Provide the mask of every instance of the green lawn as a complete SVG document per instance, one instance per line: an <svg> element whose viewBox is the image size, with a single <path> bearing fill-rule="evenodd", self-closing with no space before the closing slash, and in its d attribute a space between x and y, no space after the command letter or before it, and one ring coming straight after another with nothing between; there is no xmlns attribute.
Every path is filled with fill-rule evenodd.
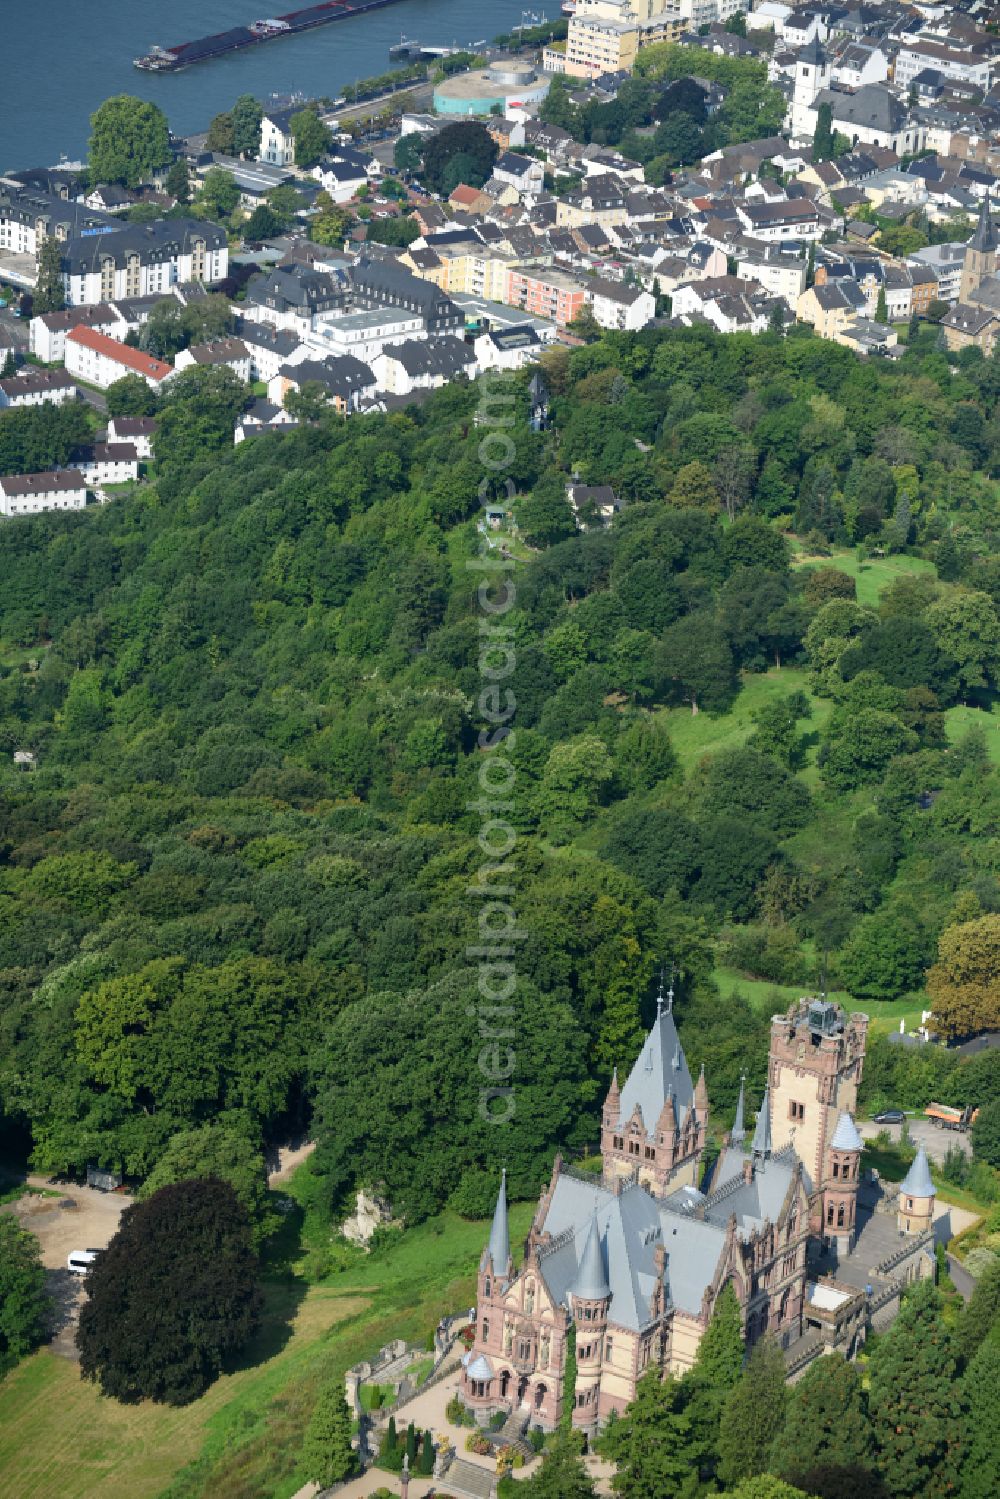
<svg viewBox="0 0 1000 1499"><path fill-rule="evenodd" d="M899 577L906 574L925 573L935 577L935 569L932 563L926 560L906 555L896 555L859 562L856 551L834 549L828 557L816 556L808 553L800 542L791 540L793 566L833 567L846 573L855 579L859 603L870 606L876 605L881 594Z"/></svg>
<svg viewBox="0 0 1000 1499"><path fill-rule="evenodd" d="M993 764L1000 765L1000 714L970 707L956 706L945 713L946 734L950 743L956 743L972 728L981 728L985 734L988 752Z"/></svg>
<svg viewBox="0 0 1000 1499"><path fill-rule="evenodd" d="M812 718L802 721L802 731L811 736L822 729L832 710L832 703L813 694L808 684L808 674L803 667L786 667L743 677L741 689L730 710L720 716L703 712L692 714L689 708L681 707L663 710L657 717L668 726L671 742L686 774L705 756L717 753L721 749L742 745L754 730L752 714L768 703L802 690L808 698L812 708ZM809 753L809 762L815 755L813 747Z"/></svg>
<svg viewBox="0 0 1000 1499"><path fill-rule="evenodd" d="M474 1297L476 1267L489 1224L465 1221L450 1212L401 1234L396 1242L313 1286L294 1274L269 1281L264 1325L240 1368L222 1376L200 1400L180 1410L152 1405L124 1406L100 1396L93 1386L80 1380L77 1365L42 1349L0 1382L0 1466L4 1492L25 1499L104 1499L116 1494L135 1499L261 1499L290 1499L303 1480L293 1469L318 1386L396 1337L423 1343L442 1314L470 1306ZM518 1204L511 1209L511 1240L516 1243L527 1231L535 1204Z"/></svg>

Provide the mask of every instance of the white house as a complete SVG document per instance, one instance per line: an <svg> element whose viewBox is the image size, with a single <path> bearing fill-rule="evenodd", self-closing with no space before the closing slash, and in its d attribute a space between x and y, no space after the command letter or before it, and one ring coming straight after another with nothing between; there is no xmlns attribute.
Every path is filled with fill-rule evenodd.
<svg viewBox="0 0 1000 1499"><path fill-rule="evenodd" d="M522 156L510 151L504 151L494 164L492 175L495 180L511 185L521 194L539 194L544 186L544 163L535 158Z"/></svg>
<svg viewBox="0 0 1000 1499"><path fill-rule="evenodd" d="M112 444L128 443L133 446L139 460L149 460L152 456L152 440L157 427L156 417L120 417L112 417L107 424L107 441Z"/></svg>
<svg viewBox="0 0 1000 1499"><path fill-rule="evenodd" d="M876 44L865 42L852 42L840 54L833 63L829 73L832 82L845 88L855 90L867 85L883 82L889 75L889 57Z"/></svg>
<svg viewBox="0 0 1000 1499"><path fill-rule="evenodd" d="M205 368L214 367L228 367L243 381L249 382L251 365L250 353L245 343L238 337L229 337L199 345L193 345L177 354L174 367L178 371L196 366Z"/></svg>
<svg viewBox="0 0 1000 1499"><path fill-rule="evenodd" d="M478 373L474 349L462 340L451 336L429 340L409 341L389 346L370 362L379 391L406 396L415 390L436 388L461 378L472 379Z"/></svg>
<svg viewBox="0 0 1000 1499"><path fill-rule="evenodd" d="M258 158L261 162L265 162L281 167L287 167L294 164L294 137L291 130L291 117L298 111L294 108L264 113L261 122L261 134Z"/></svg>
<svg viewBox="0 0 1000 1499"><path fill-rule="evenodd" d="M268 383L284 364L293 364L299 359L309 357L309 349L291 329L277 328L266 322L257 323L244 319L240 325L239 335L249 354L251 380Z"/></svg>
<svg viewBox="0 0 1000 1499"><path fill-rule="evenodd" d="M950 79L985 91L989 88L994 64L992 59L969 47L960 49L932 41L918 41L901 45L896 58L894 76L897 87L906 91L914 78L925 69L931 69Z"/></svg>
<svg viewBox="0 0 1000 1499"><path fill-rule="evenodd" d="M20 374L0 380L0 408L34 406L49 404L60 405L77 398L79 392L74 382L64 370L45 370L28 368Z"/></svg>
<svg viewBox="0 0 1000 1499"><path fill-rule="evenodd" d="M82 474L74 468L33 474L0 477L0 514L10 517L38 514L50 510L80 510L86 507L86 485Z"/></svg>
<svg viewBox="0 0 1000 1499"><path fill-rule="evenodd" d="M602 328L635 331L648 325L655 318L656 302L654 295L643 287L594 277L587 285L587 296L594 319Z"/></svg>
<svg viewBox="0 0 1000 1499"><path fill-rule="evenodd" d="M427 337L420 312L402 308L382 306L343 314L329 314L317 318L315 328L304 338L312 357L341 356L350 355L368 365L390 344Z"/></svg>
<svg viewBox="0 0 1000 1499"><path fill-rule="evenodd" d="M817 206L806 198L795 198L775 203L759 202L744 202L736 205L737 215L747 233L767 243L797 240L817 240L823 233Z"/></svg>
<svg viewBox="0 0 1000 1499"><path fill-rule="evenodd" d="M77 466L90 488L109 483L114 484L135 481L138 477L138 452L131 442L98 442L84 452Z"/></svg>
<svg viewBox="0 0 1000 1499"><path fill-rule="evenodd" d="M793 309L806 286L808 268L806 260L794 255L762 251L741 253L737 261L737 276L740 280L757 282L772 296L781 296Z"/></svg>
<svg viewBox="0 0 1000 1499"><path fill-rule="evenodd" d="M492 329L478 335L472 344L480 371L495 369L506 370L516 370L536 361L542 347L542 343L531 323L511 327Z"/></svg>
<svg viewBox="0 0 1000 1499"><path fill-rule="evenodd" d="M136 374L141 376L152 389L159 389L164 381L174 373L172 366L116 340L94 329L78 327L67 334L65 342L65 360L67 372L104 390L125 375Z"/></svg>
<svg viewBox="0 0 1000 1499"><path fill-rule="evenodd" d="M38 315L32 318L29 325L29 350L45 364L62 362L64 358L66 334L73 328L79 326L95 327L111 336L123 339L129 330L118 310L108 303L92 307L70 308L63 311Z"/></svg>

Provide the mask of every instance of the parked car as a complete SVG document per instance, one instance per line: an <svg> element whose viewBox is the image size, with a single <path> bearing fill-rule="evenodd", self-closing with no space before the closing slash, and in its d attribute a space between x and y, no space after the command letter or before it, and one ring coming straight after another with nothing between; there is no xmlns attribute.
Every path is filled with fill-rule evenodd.
<svg viewBox="0 0 1000 1499"><path fill-rule="evenodd" d="M906 1116L903 1110L897 1109L888 1109L874 1116L874 1122L878 1124L902 1124Z"/></svg>
<svg viewBox="0 0 1000 1499"><path fill-rule="evenodd" d="M93 1249L83 1250L71 1251L67 1259L68 1268L71 1272L86 1276L100 1251Z"/></svg>

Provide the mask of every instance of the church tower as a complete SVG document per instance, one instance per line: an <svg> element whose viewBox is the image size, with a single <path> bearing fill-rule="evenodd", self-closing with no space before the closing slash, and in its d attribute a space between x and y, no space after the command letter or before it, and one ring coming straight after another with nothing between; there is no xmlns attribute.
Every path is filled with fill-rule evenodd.
<svg viewBox="0 0 1000 1499"><path fill-rule="evenodd" d="M792 98L788 114L789 127L794 136L813 137L816 118L814 108L815 100L821 92L830 86L830 63L815 34L810 41L796 56Z"/></svg>
<svg viewBox="0 0 1000 1499"><path fill-rule="evenodd" d="M684 1185L698 1186L708 1115L708 1097L703 1073L695 1085L691 1077L672 1014L673 989L664 997L662 988L657 1000L657 1017L625 1085L619 1089L616 1072L602 1110L602 1150L604 1183L610 1185L617 1179L634 1177L654 1195L661 1196Z"/></svg>
<svg viewBox="0 0 1000 1499"><path fill-rule="evenodd" d="M990 201L988 195L983 202L976 231L966 246L964 254L959 299L962 304L971 302L982 281L996 272L1000 245L1000 237L991 216Z"/></svg>
<svg viewBox="0 0 1000 1499"><path fill-rule="evenodd" d="M773 1150L779 1150L791 1142L803 1165L811 1195L810 1231L818 1235L824 1231L824 1186L833 1182L832 1146L842 1113L854 1117L865 1052L868 1017L857 1012L849 1016L837 1005L825 1000L803 999L785 1014L772 1017L769 1069ZM842 1166L838 1158L838 1184Z"/></svg>

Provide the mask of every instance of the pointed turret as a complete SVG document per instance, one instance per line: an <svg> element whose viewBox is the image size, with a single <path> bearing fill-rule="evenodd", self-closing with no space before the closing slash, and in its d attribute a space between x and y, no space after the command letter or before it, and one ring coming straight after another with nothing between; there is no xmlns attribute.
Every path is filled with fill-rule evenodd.
<svg viewBox="0 0 1000 1499"><path fill-rule="evenodd" d="M907 1194L912 1197L924 1199L934 1197L936 1190L931 1177L928 1160L924 1146L920 1145L918 1152L900 1186L900 1195Z"/></svg>
<svg viewBox="0 0 1000 1499"><path fill-rule="evenodd" d="M495 1209L489 1238L484 1255L484 1262L487 1254L491 1260L494 1276L506 1278L511 1261L507 1203L506 1194L506 1170L504 1169Z"/></svg>
<svg viewBox="0 0 1000 1499"><path fill-rule="evenodd" d="M694 1093L694 1105L698 1114L703 1117L708 1114L708 1101L707 1086L705 1077L704 1064L702 1064Z"/></svg>
<svg viewBox="0 0 1000 1499"><path fill-rule="evenodd" d="M592 1216L587 1237L572 1290L575 1301L601 1301L609 1296L610 1290L595 1208Z"/></svg>
<svg viewBox="0 0 1000 1499"><path fill-rule="evenodd" d="M745 1141L745 1077L741 1074L741 1083L735 1118L730 1139L733 1146L742 1148Z"/></svg>
<svg viewBox="0 0 1000 1499"><path fill-rule="evenodd" d="M752 1145L752 1153L755 1158L759 1156L765 1159L770 1155L772 1147L770 1117L770 1106L769 1087L766 1087L760 1110L758 1113Z"/></svg>
<svg viewBox="0 0 1000 1499"><path fill-rule="evenodd" d="M621 1097L617 1074L617 1069L615 1066L612 1079L604 1105L604 1113L609 1123L617 1122L620 1112L620 1101Z"/></svg>

